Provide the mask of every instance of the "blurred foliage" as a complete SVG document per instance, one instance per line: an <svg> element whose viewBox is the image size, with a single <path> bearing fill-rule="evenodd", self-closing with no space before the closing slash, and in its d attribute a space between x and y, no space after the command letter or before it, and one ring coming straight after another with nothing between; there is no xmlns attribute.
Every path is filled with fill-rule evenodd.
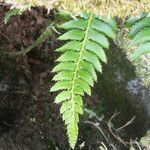
<svg viewBox="0 0 150 150"><path fill-rule="evenodd" d="M150 38L150 18L148 14L144 14L142 15L138 18L131 17L127 20L126 25L128 27L130 27L130 31L128 36L131 40L130 45L128 46L135 47L135 50L132 56L131 57L132 61L133 60L139 59L141 55L145 54L150 53L150 40L149 42Z"/></svg>
<svg viewBox="0 0 150 150"><path fill-rule="evenodd" d="M145 135L146 136L144 136L140 139L139 143L137 142L135 142L136 146L138 143L138 148L142 150L142 149L145 150L149 150L150 148L150 130L148 130ZM130 150L136 150L135 146L132 144L130 148Z"/></svg>
<svg viewBox="0 0 150 150"><path fill-rule="evenodd" d="M150 130L147 131L145 136L141 138L140 143L144 146L148 148L150 148Z"/></svg>

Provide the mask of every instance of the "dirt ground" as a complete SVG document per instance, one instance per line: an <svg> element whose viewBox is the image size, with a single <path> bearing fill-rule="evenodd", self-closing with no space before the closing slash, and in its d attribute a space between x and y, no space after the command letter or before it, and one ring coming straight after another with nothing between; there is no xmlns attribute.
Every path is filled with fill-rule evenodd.
<svg viewBox="0 0 150 150"><path fill-rule="evenodd" d="M62 149L68 144L64 135L64 128L65 127L61 126L58 107L53 103L53 95L49 93L50 86L51 86L50 82L52 75L50 74L50 70L53 66L53 52L52 52L57 44L55 34L48 39L42 44L37 47L30 53L24 56L20 56L16 58L11 57L5 53L0 64L0 73L2 89L4 89L0 91L0 150L44 150L51 149L55 149L56 145L61 145ZM52 14L47 14L45 8L35 8L30 12L26 12L21 16L12 17L6 26L4 23L4 14L10 9L6 7L0 7L0 48L1 52L6 52L10 53L19 51L21 48L25 48L29 46L33 41L35 41L46 27L49 20L53 20Z"/></svg>

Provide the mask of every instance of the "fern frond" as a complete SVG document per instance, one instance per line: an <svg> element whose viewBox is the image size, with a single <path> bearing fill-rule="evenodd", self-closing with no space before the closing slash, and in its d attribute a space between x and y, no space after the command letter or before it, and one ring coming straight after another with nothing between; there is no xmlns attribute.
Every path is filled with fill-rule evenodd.
<svg viewBox="0 0 150 150"><path fill-rule="evenodd" d="M138 59L141 55L148 53L150 53L150 47L149 49L150 43L150 17L147 17L146 15L146 17L138 19L139 20L132 18L134 19L134 23L131 28L131 30L129 34L129 37L132 39L131 44L132 45L136 47L135 51L132 56L131 55L132 60ZM130 22L128 21L129 23L133 21L130 18Z"/></svg>
<svg viewBox="0 0 150 150"><path fill-rule="evenodd" d="M147 27L144 28L136 34L131 43L132 44L134 45L146 42L150 41L150 27L148 28L149 27L145 28Z"/></svg>
<svg viewBox="0 0 150 150"><path fill-rule="evenodd" d="M145 27L149 27L150 25L150 17L147 17L142 19L136 20L136 21L134 25L133 25L129 34L129 37L132 38L142 29Z"/></svg>
<svg viewBox="0 0 150 150"><path fill-rule="evenodd" d="M97 18L92 14L85 14L87 15L76 20L72 20L61 25L59 27L67 30L69 30L58 38L61 40L70 40L66 44L55 50L63 54L56 60L58 63L51 72L57 73L52 79L57 82L52 87L50 91L54 92L59 91L61 92L56 96L55 103L62 103L60 110L60 112L67 128L67 133L69 140L70 145L73 149L77 141L78 135L78 129L79 115L83 114L83 104L82 97L86 94L91 96L91 89L94 85L94 83L97 79L96 70L102 74L102 68L101 61L106 63L107 59L104 50L109 48L108 38L115 39L115 31L113 27L112 27L101 19Z"/></svg>

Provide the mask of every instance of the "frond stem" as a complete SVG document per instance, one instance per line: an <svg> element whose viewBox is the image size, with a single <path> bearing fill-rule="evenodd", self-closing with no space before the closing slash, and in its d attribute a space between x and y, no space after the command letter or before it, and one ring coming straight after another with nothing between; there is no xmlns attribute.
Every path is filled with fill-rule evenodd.
<svg viewBox="0 0 150 150"><path fill-rule="evenodd" d="M79 67L82 57L83 53L85 49L85 45L87 40L88 32L89 32L92 20L92 18L93 14L91 13L88 21L87 28L85 32L85 36L84 37L82 46L80 52L79 57L76 64L76 67L73 78L71 92L71 100L73 115L72 113L73 117L75 116L75 112L74 107L75 109L74 104L75 106L74 99L74 94L75 96L74 92L75 88L75 84L77 77L77 75Z"/></svg>

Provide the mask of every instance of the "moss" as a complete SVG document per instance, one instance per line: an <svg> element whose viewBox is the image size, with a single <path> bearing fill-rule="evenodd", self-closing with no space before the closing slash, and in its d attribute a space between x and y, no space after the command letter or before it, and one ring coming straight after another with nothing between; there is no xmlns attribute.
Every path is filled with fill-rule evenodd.
<svg viewBox="0 0 150 150"><path fill-rule="evenodd" d="M0 0L0 1L4 1L7 3L13 4L13 7L21 8L21 9L25 7L26 8L30 9L32 5L33 6L43 6L43 5L49 10L54 9L52 8L57 8L60 10L71 11L69 12L77 14L84 10L89 12L90 11L98 15L111 16L115 16L123 18L130 15L138 15L142 13L140 12L150 12L150 1L148 0L124 0Z"/></svg>
<svg viewBox="0 0 150 150"><path fill-rule="evenodd" d="M139 15L140 13L145 11L148 12L150 11L150 1L148 0L142 0L142 2L139 2L139 0L131 0L133 1L127 0L75 0L62 0L61 7L62 5L62 9L67 10L74 13L78 13L84 10L86 11L90 11L95 13L99 15L113 16L117 16L122 18L131 15Z"/></svg>

